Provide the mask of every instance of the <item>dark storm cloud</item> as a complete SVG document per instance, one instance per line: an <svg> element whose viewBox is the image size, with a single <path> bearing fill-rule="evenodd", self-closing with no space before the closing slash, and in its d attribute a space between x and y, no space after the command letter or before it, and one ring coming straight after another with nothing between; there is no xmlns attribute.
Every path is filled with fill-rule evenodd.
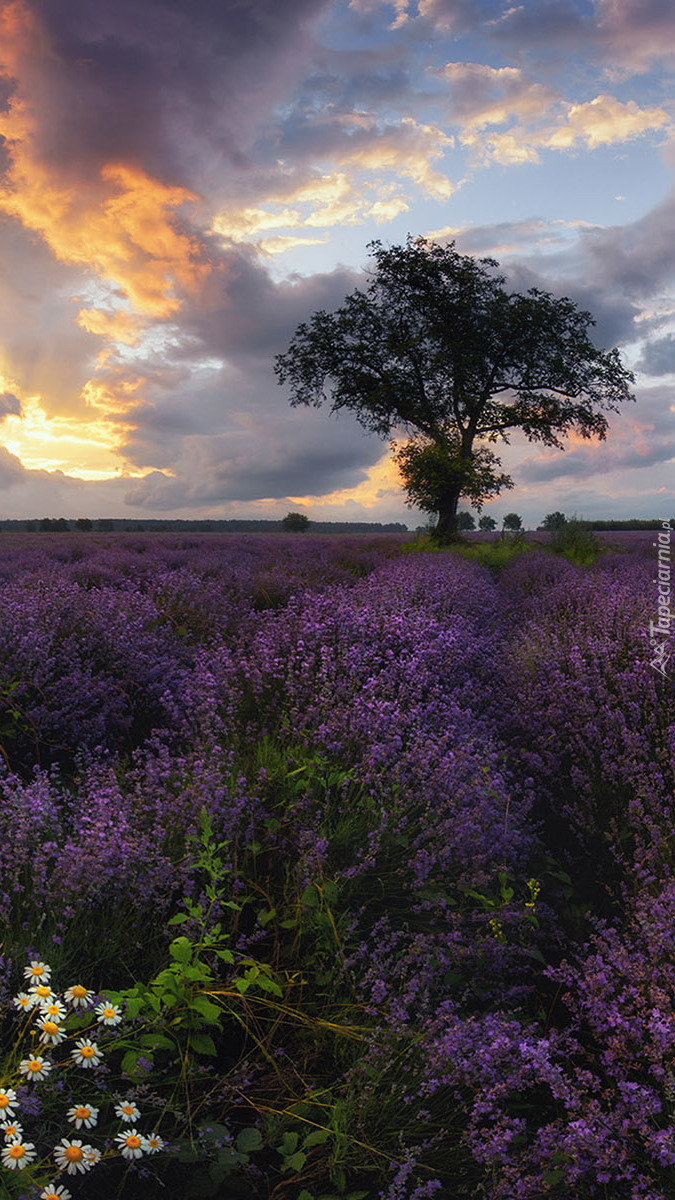
<svg viewBox="0 0 675 1200"><path fill-rule="evenodd" d="M0 490L4 490L22 482L30 473L24 467L20 460L8 451L4 446L0 445Z"/></svg>
<svg viewBox="0 0 675 1200"><path fill-rule="evenodd" d="M664 337L645 344L641 358L637 364L638 369L649 375L657 376L675 373L675 335L670 334Z"/></svg>
<svg viewBox="0 0 675 1200"><path fill-rule="evenodd" d="M96 0L35 0L33 5L51 49L45 56L41 38L33 63L31 89L42 115L37 141L42 158L75 170L117 158L136 162L160 178L170 176L173 182L186 182L185 162L194 176L194 149L209 144L228 166L245 159L247 136L253 124L275 98L275 89L283 86L289 59L296 63L307 47L306 26L327 7L328 0L255 0L255 4L236 0Z"/></svg>
<svg viewBox="0 0 675 1200"><path fill-rule="evenodd" d="M11 392L4 392L0 394L0 420L5 416L12 414L17 416L21 415L21 404L19 399Z"/></svg>
<svg viewBox="0 0 675 1200"><path fill-rule="evenodd" d="M581 230L581 241L589 262L589 271L594 279L608 289L617 290L628 296L643 298L653 296L663 284L670 282L675 275L675 196L671 193L663 202L656 206L645 216L629 225Z"/></svg>
<svg viewBox="0 0 675 1200"><path fill-rule="evenodd" d="M183 440L173 479L155 471L136 483L126 494L126 504L151 508L174 508L312 494L323 494L354 485L365 478L367 469L383 452L382 442L374 448L375 439L365 437L350 420L329 422L325 414L319 421L316 414L289 414L280 409L276 416L250 415L248 428L210 437L191 436ZM272 419L275 427L270 435Z"/></svg>
<svg viewBox="0 0 675 1200"><path fill-rule="evenodd" d="M675 457L675 439L661 443L596 449L577 449L559 454L549 459L525 459L519 467L518 476L524 482L542 482L565 476L584 476L588 478L597 474L604 474L619 470L650 467L667 462Z"/></svg>

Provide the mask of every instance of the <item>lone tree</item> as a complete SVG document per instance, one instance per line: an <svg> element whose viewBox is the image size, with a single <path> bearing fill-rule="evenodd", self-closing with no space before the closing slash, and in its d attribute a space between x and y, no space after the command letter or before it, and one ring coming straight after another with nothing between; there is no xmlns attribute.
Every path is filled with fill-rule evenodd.
<svg viewBox="0 0 675 1200"><path fill-rule="evenodd" d="M479 530L486 532L492 532L496 527L497 522L494 518L488 515L483 515L479 521Z"/></svg>
<svg viewBox="0 0 675 1200"><path fill-rule="evenodd" d="M515 513L509 513L504 516L502 528L509 531L514 532L521 530L522 526L522 521L520 516Z"/></svg>
<svg viewBox="0 0 675 1200"><path fill-rule="evenodd" d="M309 518L304 514L297 512L289 512L282 520L281 524L284 531L289 532L305 532L308 528L310 524Z"/></svg>
<svg viewBox="0 0 675 1200"><path fill-rule="evenodd" d="M565 514L560 511L556 511L546 515L540 527L541 530L550 531L561 529L567 524L567 519Z"/></svg>
<svg viewBox="0 0 675 1200"><path fill-rule="evenodd" d="M468 531L475 530L476 526L474 516L469 512L465 510L457 512L457 528L461 531Z"/></svg>
<svg viewBox="0 0 675 1200"><path fill-rule="evenodd" d="M405 245L386 248L378 240L368 245L375 263L365 290L355 290L334 313L319 311L297 328L286 353L276 357L275 370L280 384L291 384L291 405L331 405L331 411L352 410L365 429L386 437L407 434L411 439L398 451L398 462L410 502L437 515L436 534L442 541L457 538L457 502L464 495L476 509L513 481L496 471L500 462L488 447L499 439L508 442L510 430L521 430L529 440L562 449L560 436L574 430L583 437L604 439L608 426L604 411L618 411L620 403L631 398L632 373L622 366L617 350L598 350L587 335L594 318L570 301L532 287L525 294L508 292L495 260L461 255L453 246L409 237Z"/></svg>

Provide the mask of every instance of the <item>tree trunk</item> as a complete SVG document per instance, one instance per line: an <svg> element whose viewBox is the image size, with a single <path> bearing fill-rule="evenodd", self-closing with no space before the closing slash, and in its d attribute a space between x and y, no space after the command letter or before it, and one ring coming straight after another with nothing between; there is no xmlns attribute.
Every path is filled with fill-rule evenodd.
<svg viewBox="0 0 675 1200"><path fill-rule="evenodd" d="M446 544L465 540L460 536L457 526L457 513L461 488L457 487L445 495L439 505L437 522L432 535L436 541Z"/></svg>

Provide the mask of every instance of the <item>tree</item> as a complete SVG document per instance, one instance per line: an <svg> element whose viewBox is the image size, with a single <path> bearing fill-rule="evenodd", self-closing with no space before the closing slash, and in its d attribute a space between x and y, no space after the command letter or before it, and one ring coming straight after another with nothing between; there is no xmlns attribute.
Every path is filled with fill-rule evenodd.
<svg viewBox="0 0 675 1200"><path fill-rule="evenodd" d="M545 517L539 529L550 531L560 529L566 525L567 521L565 514L559 511L552 512Z"/></svg>
<svg viewBox="0 0 675 1200"><path fill-rule="evenodd" d="M282 520L282 527L284 531L291 532L303 532L308 529L310 522L308 517L304 514L297 512L289 512Z"/></svg>
<svg viewBox="0 0 675 1200"><path fill-rule="evenodd" d="M476 526L474 517L469 511L464 510L458 512L457 519L457 528L461 531L466 531L475 530Z"/></svg>
<svg viewBox="0 0 675 1200"><path fill-rule="evenodd" d="M485 532L492 532L496 527L497 522L494 518L488 515L483 515L479 521L479 529Z"/></svg>
<svg viewBox="0 0 675 1200"><path fill-rule="evenodd" d="M515 513L509 513L504 516L502 529L514 532L519 531L522 527L522 521L520 516Z"/></svg>
<svg viewBox="0 0 675 1200"><path fill-rule="evenodd" d="M508 292L495 260L461 255L453 247L409 237L405 245L386 248L377 240L369 245L375 263L365 290L355 290L333 314L322 310L297 327L286 353L277 356L274 367L280 384L290 384L292 406L331 404L331 412L351 410L365 429L389 438L402 432L413 438L413 447L399 451L399 464L409 498L437 514L436 534L444 540L456 537L458 500L466 495L475 506L512 482L495 471L499 461L486 447L519 428L530 441L563 449L560 436L574 430L585 438L607 436L606 411L618 411L621 402L633 398L628 388L634 376L622 366L617 350L597 350L587 334L594 318L567 298L557 298L534 287L524 294ZM424 486L423 468L427 465L432 479Z"/></svg>

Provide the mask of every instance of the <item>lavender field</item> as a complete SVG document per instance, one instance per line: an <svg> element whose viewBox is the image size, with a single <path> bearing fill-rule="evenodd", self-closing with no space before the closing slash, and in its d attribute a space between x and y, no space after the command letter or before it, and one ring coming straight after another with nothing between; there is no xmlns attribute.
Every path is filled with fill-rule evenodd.
<svg viewBox="0 0 675 1200"><path fill-rule="evenodd" d="M0 543L0 884L3 1079L35 1156L22 1171L3 1160L0 1184L7 1196L96 1196L388 1200L539 1200L544 1197L673 1200L675 1185L675 724L672 680L650 666L649 623L656 615L654 534L607 537L596 560L583 567L541 545L506 544L434 553L399 537L6 535ZM38 1047L52 1067L41 1080L17 1073L17 997L29 962L48 963L61 988L80 986L125 1016L100 1063L77 1073L56 1041ZM98 1126L79 1130L96 1153L76 1170L54 1168L53 1146L70 1131L61 1113L78 1103L101 1111ZM122 1154L112 1107L126 1101L138 1112L139 1154ZM84 1004L68 1037L89 1031Z"/></svg>

